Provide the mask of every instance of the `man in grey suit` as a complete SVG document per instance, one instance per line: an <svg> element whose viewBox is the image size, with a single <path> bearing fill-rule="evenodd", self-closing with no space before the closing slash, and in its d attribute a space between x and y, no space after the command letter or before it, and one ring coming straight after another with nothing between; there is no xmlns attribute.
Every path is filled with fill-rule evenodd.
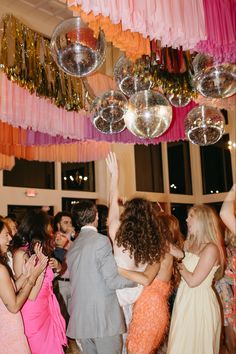
<svg viewBox="0 0 236 354"><path fill-rule="evenodd" d="M115 290L120 288L137 286L137 284L129 280L118 275L117 265L112 254L112 248L109 238L97 232L98 215L96 205L91 201L83 201L73 207L72 214L81 230L79 235L67 253L67 262L70 276L71 288L71 315L68 326L67 332L67 336L78 340L81 345L83 350L83 354L120 354L122 350L122 335L125 331L125 326L123 313L118 302Z"/></svg>

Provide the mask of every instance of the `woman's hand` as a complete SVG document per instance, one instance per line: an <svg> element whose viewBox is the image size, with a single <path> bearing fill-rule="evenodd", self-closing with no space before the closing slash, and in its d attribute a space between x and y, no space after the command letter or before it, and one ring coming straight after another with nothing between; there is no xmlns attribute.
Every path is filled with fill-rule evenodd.
<svg viewBox="0 0 236 354"><path fill-rule="evenodd" d="M32 274L35 267L36 261L37 256L35 254L31 256L23 265L22 270L22 274L25 278L29 278L31 274Z"/></svg>
<svg viewBox="0 0 236 354"><path fill-rule="evenodd" d="M185 252L179 248L174 245L175 244L169 243L169 253L176 258L180 260L182 260L185 256Z"/></svg>
<svg viewBox="0 0 236 354"><path fill-rule="evenodd" d="M110 152L107 157L106 160L106 164L110 173L113 178L117 178L118 180L118 166L117 161L116 154L112 152Z"/></svg>
<svg viewBox="0 0 236 354"><path fill-rule="evenodd" d="M49 262L49 266L53 269L54 269L58 272L60 272L62 267L61 266L60 262L55 258L50 258Z"/></svg>

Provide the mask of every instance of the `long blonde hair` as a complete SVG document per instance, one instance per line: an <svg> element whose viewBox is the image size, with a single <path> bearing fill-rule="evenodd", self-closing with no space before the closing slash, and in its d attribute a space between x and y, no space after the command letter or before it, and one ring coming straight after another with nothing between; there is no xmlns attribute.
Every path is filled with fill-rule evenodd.
<svg viewBox="0 0 236 354"><path fill-rule="evenodd" d="M189 214L192 210L197 222L197 227L195 233L191 235L188 231L187 239L191 242L196 244L200 246L201 243L207 243L211 242L215 244L218 248L220 257L220 268L216 275L217 279L223 275L225 263L225 255L224 240L222 234L222 230L220 224L220 220L216 212L212 208L207 205L195 205L189 209Z"/></svg>

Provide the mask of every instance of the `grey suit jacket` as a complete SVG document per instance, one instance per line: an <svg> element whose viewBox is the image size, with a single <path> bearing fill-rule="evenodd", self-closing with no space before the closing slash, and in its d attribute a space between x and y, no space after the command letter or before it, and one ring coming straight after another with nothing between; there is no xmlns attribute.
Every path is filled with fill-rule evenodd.
<svg viewBox="0 0 236 354"><path fill-rule="evenodd" d="M117 268L112 252L110 241L107 236L102 235L91 229L82 229L79 236L74 242L72 246L66 254L67 262L70 275L71 291L71 314L68 326L67 333L68 337L77 339L105 337L120 334L125 332L125 326L123 314L118 302L115 290L120 288L136 286L137 284L118 275Z"/></svg>

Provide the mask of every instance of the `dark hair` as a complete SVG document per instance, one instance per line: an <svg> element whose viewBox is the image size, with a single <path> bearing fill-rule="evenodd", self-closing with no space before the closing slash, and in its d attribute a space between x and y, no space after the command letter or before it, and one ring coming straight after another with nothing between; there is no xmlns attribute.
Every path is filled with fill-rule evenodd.
<svg viewBox="0 0 236 354"><path fill-rule="evenodd" d="M8 261L7 254L3 254L0 248L0 264L4 265L7 269L11 278L14 278L13 275L12 271L8 264ZM3 230L5 226L9 231L9 229L7 223L2 219L0 217L0 234Z"/></svg>
<svg viewBox="0 0 236 354"><path fill-rule="evenodd" d="M15 236L13 240L13 251L21 247L26 246L30 255L33 253L34 246L38 241L42 246L44 254L50 257L53 251L53 241L49 233L48 228L50 221L49 216L45 212L41 211L38 212L34 211L28 211L24 216L22 220Z"/></svg>
<svg viewBox="0 0 236 354"><path fill-rule="evenodd" d="M71 213L70 213L66 211L60 211L62 212L58 212L54 217L53 222L53 231L55 232L59 231L58 230L57 224L60 223L60 222L62 218L62 217L66 216L64 217L70 217L72 221L72 217Z"/></svg>
<svg viewBox="0 0 236 354"><path fill-rule="evenodd" d="M94 202L90 200L85 200L78 203L73 206L71 211L72 213L72 217L77 226L80 228L85 225L93 223L95 220L97 212L97 210L96 206Z"/></svg>
<svg viewBox="0 0 236 354"><path fill-rule="evenodd" d="M106 235L108 234L107 229L107 225L108 211L108 207L106 205L100 204L96 204L97 209L98 213L98 226L97 228L99 233L104 234L102 235Z"/></svg>
<svg viewBox="0 0 236 354"><path fill-rule="evenodd" d="M163 234L159 232L158 223L155 210L152 205L152 202L141 198L134 198L124 204L124 210L120 217L120 226L116 235L116 240L118 247L123 246L125 250L129 250L130 256L134 257L135 264L146 263L152 264L154 262L159 262L162 256L166 253L167 247L164 236Z"/></svg>

